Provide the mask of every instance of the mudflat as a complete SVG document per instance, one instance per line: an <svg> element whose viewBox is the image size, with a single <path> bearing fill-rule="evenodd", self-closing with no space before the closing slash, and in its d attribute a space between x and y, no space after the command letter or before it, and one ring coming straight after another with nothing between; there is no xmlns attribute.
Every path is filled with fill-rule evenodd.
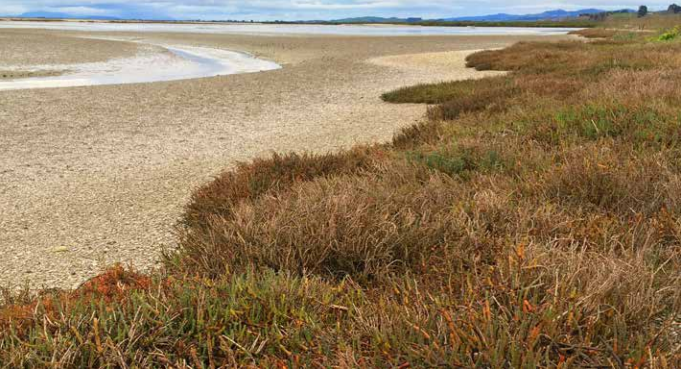
<svg viewBox="0 0 681 370"><path fill-rule="evenodd" d="M63 67L71 64L104 62L114 58L123 58L133 56L139 52L139 45L134 43L105 40L86 39L79 36L67 37L51 32L28 30L22 30L2 29L0 35L0 79L7 79L57 75L69 70ZM55 68L47 68L52 65ZM34 70L37 65L38 70Z"/></svg>
<svg viewBox="0 0 681 370"><path fill-rule="evenodd" d="M28 282L34 287L75 287L108 265L117 261L144 270L156 265L164 248L173 248L173 229L192 190L236 163L274 151L333 151L360 143L388 141L397 130L422 119L426 108L420 105L390 105L382 102L379 94L396 88L421 83L485 76L466 68L464 58L472 50L499 48L522 40L563 38L559 36L433 36L426 37L262 36L166 33L99 33L95 35L159 43L168 42L244 51L281 64L284 69L268 72L159 83L6 91L0 92L0 249L0 286L16 286ZM109 59L136 53L134 43L81 39L82 33L60 31L2 30L0 37L30 38L50 45L31 50L33 60L24 60L19 45L12 46L13 52L0 54L0 64L25 63L70 63Z"/></svg>

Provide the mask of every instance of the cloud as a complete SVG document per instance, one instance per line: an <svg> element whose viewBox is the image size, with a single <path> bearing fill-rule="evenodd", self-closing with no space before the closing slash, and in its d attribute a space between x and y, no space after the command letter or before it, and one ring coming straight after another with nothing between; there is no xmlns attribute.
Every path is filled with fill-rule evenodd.
<svg viewBox="0 0 681 370"><path fill-rule="evenodd" d="M65 7L57 7L53 9L61 13L71 14L76 16L99 15L107 15L108 11L107 9L103 9L94 7L86 6L69 6Z"/></svg>
<svg viewBox="0 0 681 370"><path fill-rule="evenodd" d="M570 10L585 8L601 8L605 9L634 8L638 7L640 0L554 0L550 1L534 0L417 0L227 0L36 0L0 0L0 14L15 15L31 11L67 13L79 16L95 15L128 18L167 19L206 19L275 20L328 19L358 16L386 16L436 18L487 14L500 12L515 13L528 13L560 8ZM656 0L647 2L651 9L665 9L670 0L663 1Z"/></svg>

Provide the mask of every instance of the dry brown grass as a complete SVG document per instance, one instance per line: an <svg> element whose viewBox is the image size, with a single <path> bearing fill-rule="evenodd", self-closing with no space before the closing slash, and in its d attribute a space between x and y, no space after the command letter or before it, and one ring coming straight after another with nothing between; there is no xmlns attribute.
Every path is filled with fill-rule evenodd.
<svg viewBox="0 0 681 370"><path fill-rule="evenodd" d="M625 16L623 15L610 17L600 25L603 27L617 29L625 29L638 30L652 32L656 32L661 30L673 28L681 24L681 15L665 14L649 14L648 16L641 18L636 17L635 15Z"/></svg>
<svg viewBox="0 0 681 370"><path fill-rule="evenodd" d="M514 81L508 77L502 76L479 79L450 82L445 82L437 84L418 85L404 88L384 94L382 97L384 101L395 103L407 102L411 103L432 104L441 104L465 98L471 95L482 95L495 94L514 92Z"/></svg>
<svg viewBox="0 0 681 370"><path fill-rule="evenodd" d="M494 78L480 82L476 88L463 90L467 93L462 93L457 96L451 96L436 106L429 109L428 115L431 120L452 120L457 118L462 114L482 111L486 111L492 113L503 111L508 106L509 100L519 94L520 90L512 80L505 78Z"/></svg>
<svg viewBox="0 0 681 370"><path fill-rule="evenodd" d="M340 276L348 275L361 280L383 276L389 273L423 269L430 255L437 247L456 234L456 228L451 226L450 204L458 198L455 184L448 178L429 175L421 168L405 164L397 166L393 163L390 168L380 169L371 175L327 178L306 182L276 196L262 197L256 201L242 204L235 209L232 217L215 220L209 226L211 230L219 230L212 240L186 240L184 244L205 243L206 255L211 256L199 270L219 274L229 269L246 270L254 266L305 274Z"/></svg>
<svg viewBox="0 0 681 370"><path fill-rule="evenodd" d="M584 29L568 33L572 35L577 35L583 37L591 39L604 39L611 38L617 34L617 31L603 28L591 28L587 29Z"/></svg>
<svg viewBox="0 0 681 370"><path fill-rule="evenodd" d="M373 162L380 159L380 148L357 148L341 154L314 155L293 153L282 155L274 153L270 159L257 159L250 163L240 163L234 171L225 172L213 181L195 191L190 202L186 208L183 223L191 227L200 227L212 217L230 217L233 208L241 201L255 199L269 192L274 193L288 189L293 183L301 181L309 181L318 177L355 173L370 167Z"/></svg>

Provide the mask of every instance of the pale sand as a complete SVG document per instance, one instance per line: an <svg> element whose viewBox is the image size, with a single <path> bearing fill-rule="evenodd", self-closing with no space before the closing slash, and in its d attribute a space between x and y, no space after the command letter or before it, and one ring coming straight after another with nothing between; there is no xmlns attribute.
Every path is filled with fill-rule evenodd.
<svg viewBox="0 0 681 370"><path fill-rule="evenodd" d="M5 79L59 75L68 69L41 70L39 71L23 70L16 68L8 69L3 67L8 66L16 67L25 66L29 69L36 65L65 65L79 63L90 63L103 62L115 58L133 57L138 51L138 44L105 40L88 40L77 37L66 37L50 32L35 30L21 30L3 29L0 33L0 79Z"/></svg>
<svg viewBox="0 0 681 370"><path fill-rule="evenodd" d="M24 64L28 65L41 64L66 64L99 62L118 57L133 56L137 51L138 45L132 43L108 40L99 40L85 39L78 37L65 37L56 33L37 30L21 30L3 29L0 33L0 64Z"/></svg>
<svg viewBox="0 0 681 370"><path fill-rule="evenodd" d="M435 54L443 58L419 58L412 55L502 47L530 37L405 37L401 38L343 37L271 37L176 34L116 34L191 45L217 47L246 51L284 65L282 70L252 74L149 84L10 91L0 92L0 255L0 285L17 285L29 280L34 286L72 287L99 272L102 267L113 262L132 263L143 270L156 264L162 246L173 247L173 228L192 190L239 160L246 160L273 151L331 151L357 144L389 140L396 130L422 119L426 107L419 105L390 105L379 101L380 94L395 88L420 83L471 77L473 72L463 68L463 54L452 54L454 62L447 64L448 54ZM394 59L375 59L393 55L410 55L405 65ZM92 50L88 47L80 54L84 59L105 57L104 53L88 56ZM50 37L70 42L54 30Z"/></svg>
<svg viewBox="0 0 681 370"><path fill-rule="evenodd" d="M464 51L456 51L414 54L391 56L386 56L369 59L368 62L376 65L404 71L432 82L433 76L449 76L453 71L457 71L457 75L456 79L467 79L478 78L502 75L507 72L493 71L477 71L471 68L462 68L466 63L466 57L470 54L480 50L468 50Z"/></svg>

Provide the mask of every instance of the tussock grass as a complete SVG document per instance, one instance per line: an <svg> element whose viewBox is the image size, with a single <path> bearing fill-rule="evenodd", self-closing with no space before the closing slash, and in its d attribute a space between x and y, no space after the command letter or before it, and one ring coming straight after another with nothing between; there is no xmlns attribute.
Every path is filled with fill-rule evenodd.
<svg viewBox="0 0 681 370"><path fill-rule="evenodd" d="M355 173L369 168L374 161L379 160L381 156L378 148L356 148L350 151L335 155L330 154L324 155L297 154L293 153L282 155L275 153L268 159L257 159L250 163L241 163L237 165L235 170L224 173L213 181L195 191L190 202L186 208L183 224L192 227L199 227L207 222L210 217L230 217L233 209L240 201L255 199L267 193L274 193L288 189L296 182L309 181L318 177Z"/></svg>
<svg viewBox="0 0 681 370"><path fill-rule="evenodd" d="M503 110L508 100L520 91L511 78L501 76L474 80L451 82L444 82L439 84L421 85L410 87L387 93L382 96L383 100L392 103L415 103L438 104L429 110L429 117L433 120L449 120L457 118L460 114L488 110Z"/></svg>
<svg viewBox="0 0 681 370"><path fill-rule="evenodd" d="M492 77L476 80L471 80L452 82L445 82L437 84L427 84L404 88L391 92L386 93L382 95L382 100L393 103L413 103L440 104L450 102L454 100L465 98L471 95L497 93L504 93L509 90L514 90L513 82L510 78L503 76L498 77Z"/></svg>
<svg viewBox="0 0 681 370"><path fill-rule="evenodd" d="M483 70L509 70L508 76L405 88L383 96L386 101L433 104L426 121L398 132L392 143L326 155L278 155L240 165L195 192L178 229L180 248L167 254L164 269L145 277L118 266L74 292L47 292L36 298L26 294L6 294L0 310L0 364L10 367L544 367L681 367L681 159L680 136L681 47L638 34L621 38L619 33L598 34L608 39L591 42L521 43L504 50L482 52L469 56L468 65Z"/></svg>

